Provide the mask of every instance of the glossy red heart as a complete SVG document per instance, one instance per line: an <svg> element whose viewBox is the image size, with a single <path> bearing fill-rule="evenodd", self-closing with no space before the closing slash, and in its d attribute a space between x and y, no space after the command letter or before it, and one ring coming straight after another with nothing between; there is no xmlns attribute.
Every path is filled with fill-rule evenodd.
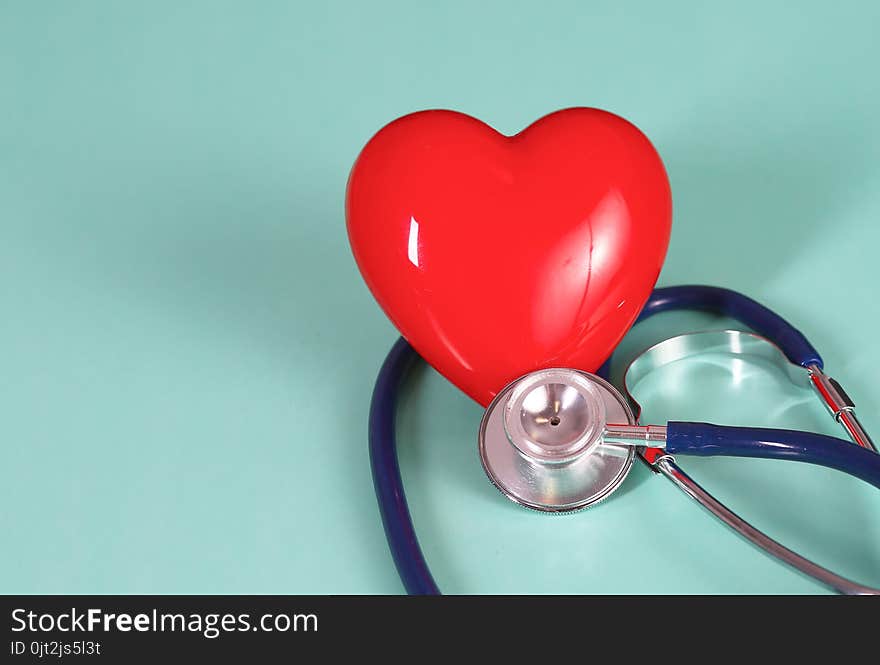
<svg viewBox="0 0 880 665"><path fill-rule="evenodd" d="M347 228L355 259L371 292L399 331L430 364L484 407L508 382L532 370L558 365L596 371L631 326L654 286L665 256L671 227L671 194L663 163L648 139L633 125L618 116L597 109L575 108L551 113L510 138L468 115L447 111L427 111L407 115L387 125L370 140L357 158L349 179L346 200Z"/></svg>

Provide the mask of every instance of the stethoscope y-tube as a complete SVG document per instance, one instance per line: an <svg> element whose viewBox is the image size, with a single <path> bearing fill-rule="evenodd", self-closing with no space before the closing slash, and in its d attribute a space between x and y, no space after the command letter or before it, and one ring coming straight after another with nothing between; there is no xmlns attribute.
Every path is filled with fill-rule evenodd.
<svg viewBox="0 0 880 665"><path fill-rule="evenodd" d="M710 311L734 318L774 342L791 362L804 368L829 410L848 433L861 432L863 437L854 436L855 443L832 437L802 431L719 426L706 423L668 422L652 457L645 456L643 447L639 449L643 459L738 533L767 552L840 593L855 594L879 593L874 589L863 586L835 574L789 550L753 527L714 498L679 468L674 455L725 456L788 460L820 465L850 474L880 488L880 456L872 450L872 443L855 418L854 407L836 383L824 375L822 359L805 337L783 319L755 301L731 290L705 286L681 286L656 289L640 315L639 321L661 311L688 309ZM400 577L408 594L439 594L418 543L406 500L397 457L395 432L396 406L401 385L410 367L420 359L418 355L402 337L395 343L382 366L374 389L370 412L369 441L373 479L387 540ZM607 376L611 359L596 374ZM822 386L832 385L831 394L823 394ZM652 435L664 427L653 427Z"/></svg>

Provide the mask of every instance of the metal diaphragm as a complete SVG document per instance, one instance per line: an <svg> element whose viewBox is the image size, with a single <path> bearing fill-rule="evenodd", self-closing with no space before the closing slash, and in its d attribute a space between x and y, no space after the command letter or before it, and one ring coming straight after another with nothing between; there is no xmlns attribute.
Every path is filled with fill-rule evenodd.
<svg viewBox="0 0 880 665"><path fill-rule="evenodd" d="M595 375L573 369L555 368L530 373L511 383L498 394L484 414L479 431L479 448L482 465L492 483L507 497L524 506L547 512L563 512L583 509L604 499L620 485L630 470L635 454L633 448L603 443L606 422L635 424L635 419L622 395L606 381Z"/></svg>

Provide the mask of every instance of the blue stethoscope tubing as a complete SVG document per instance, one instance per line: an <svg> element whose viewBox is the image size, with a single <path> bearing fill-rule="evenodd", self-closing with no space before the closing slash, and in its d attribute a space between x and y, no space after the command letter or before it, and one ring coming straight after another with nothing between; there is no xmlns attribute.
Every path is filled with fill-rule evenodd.
<svg viewBox="0 0 880 665"><path fill-rule="evenodd" d="M390 350L378 374L372 397L369 419L369 444L372 475L387 541L401 580L407 593L413 595L435 595L440 593L419 545L405 495L398 459L395 426L397 406L401 386L410 368L421 358L404 338L399 338ZM880 489L880 455L846 440L808 432L780 429L733 427L701 423L672 421L667 424L666 454L762 458L796 461L828 467L852 475ZM812 365L823 367L822 358L803 334L778 315L754 300L733 290L701 285L655 288L636 323L658 313L673 310L698 310L711 312L733 318L775 343L792 363L806 367ZM611 361L610 357L597 373L607 379Z"/></svg>

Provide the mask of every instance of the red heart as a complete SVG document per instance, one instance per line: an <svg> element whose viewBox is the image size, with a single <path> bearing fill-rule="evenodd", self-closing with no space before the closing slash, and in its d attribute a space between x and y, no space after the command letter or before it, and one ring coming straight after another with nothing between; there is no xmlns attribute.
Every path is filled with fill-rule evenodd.
<svg viewBox="0 0 880 665"><path fill-rule="evenodd" d="M551 113L510 138L469 116L452 111L427 111L407 115L387 125L368 142L355 163L348 182L346 209L348 233L354 256L371 292L399 331L433 367L484 406L511 380L538 368L561 366L594 371L610 354L639 314L659 274L668 245L671 223L671 193L663 164L649 140L632 124L615 115L597 109L575 108Z"/></svg>

